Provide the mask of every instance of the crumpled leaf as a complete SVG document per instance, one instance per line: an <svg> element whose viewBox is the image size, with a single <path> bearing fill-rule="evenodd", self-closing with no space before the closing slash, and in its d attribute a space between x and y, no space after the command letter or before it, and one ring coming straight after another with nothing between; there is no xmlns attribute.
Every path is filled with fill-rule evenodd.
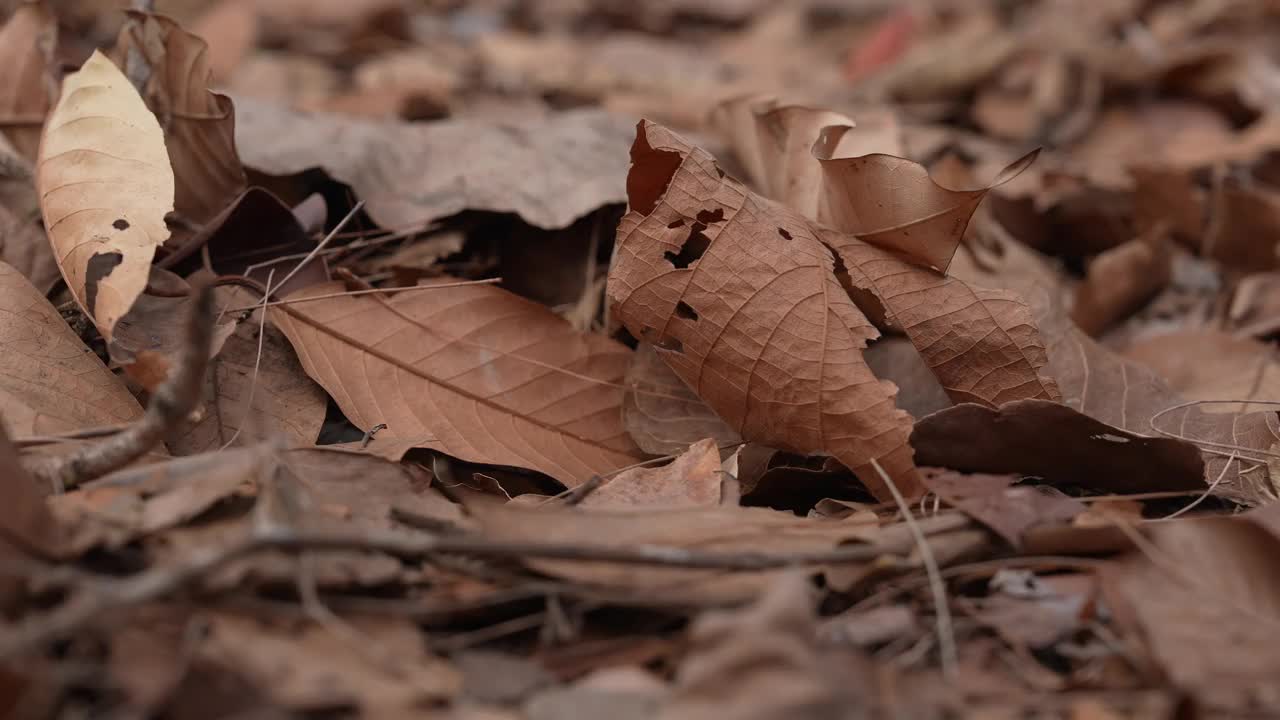
<svg viewBox="0 0 1280 720"><path fill-rule="evenodd" d="M141 416L142 408L125 387L80 340L38 290L11 266L0 263L0 368L0 413L9 432L16 436L53 434L129 422Z"/></svg>
<svg viewBox="0 0 1280 720"><path fill-rule="evenodd" d="M644 121L638 125L628 186L630 210L620 223L608 291L612 311L634 336L652 343L675 373L744 438L800 453L827 452L851 468L879 495L891 497L870 462L876 459L907 497L916 495L920 488L907 443L910 417L893 407L893 386L875 379L860 352L878 333L836 280L834 254L823 242L836 234L811 224L791 211L752 194L720 171L713 158L664 128Z"/></svg>
<svg viewBox="0 0 1280 720"><path fill-rule="evenodd" d="M348 184L365 203L367 212L381 227L398 228L415 226L468 209L516 213L530 224L547 229L561 228L605 204L621 202L625 199L626 156L622 149L630 138L629 120L598 111L576 111L514 123L485 123L472 120L421 124L356 121L333 115L299 113L248 98L237 98L236 142L245 165L271 174L290 174L320 166L338 181Z"/></svg>
<svg viewBox="0 0 1280 720"><path fill-rule="evenodd" d="M370 450L389 445L388 455L397 458L410 447L433 448L467 461L523 467L541 471L570 486L637 461L638 454L621 424L621 381L631 351L599 335L577 333L548 309L490 285L399 293L388 301L380 296L343 296L273 308L271 317L293 345L306 372L328 391L351 422L363 430L385 423ZM292 301L342 290L340 284L323 284L288 295Z"/></svg>
<svg viewBox="0 0 1280 720"><path fill-rule="evenodd" d="M45 127L37 170L37 185L43 217L59 266L75 299L109 342L117 322L125 315L146 286L151 262L158 248L169 238L164 216L173 209L174 177L165 146L163 130L125 76L101 52L95 52L80 70L64 79L61 97Z"/></svg>
<svg viewBox="0 0 1280 720"><path fill-rule="evenodd" d="M628 389L623 399L622 412L623 422L631 437L643 451L656 455L681 454L693 443L703 438L713 438L718 445L730 445L741 441L741 437L721 419L668 367L650 343L639 343L625 379Z"/></svg>
<svg viewBox="0 0 1280 720"><path fill-rule="evenodd" d="M176 183L174 211L191 225L203 225L216 217L246 188L247 180L235 147L235 112L230 98L210 91L211 74L207 45L204 40L184 30L174 21L164 16L133 12L121 31L114 53L119 65L126 68L131 53L138 53L148 70L142 96L165 130L165 142ZM190 236L190 230L177 230L168 250L178 249Z"/></svg>
<svg viewBox="0 0 1280 720"><path fill-rule="evenodd" d="M748 607L707 613L690 626L690 653L680 664L670 696L657 717L661 720L712 720L728 717L756 720L780 720L803 717L818 720L843 720L852 706L864 705L873 691L869 670L856 662L856 656L825 651L818 645L816 636L817 618L811 585L802 573L794 573L782 578Z"/></svg>
<svg viewBox="0 0 1280 720"><path fill-rule="evenodd" d="M43 122L58 96L54 73L54 54L57 38L57 18L46 2L20 2L0 32L0 117L4 122L3 133L20 155L29 162L35 162Z"/></svg>
<svg viewBox="0 0 1280 720"><path fill-rule="evenodd" d="M641 467L625 471L607 479L600 488L588 495L579 505L592 508L638 508L712 506L720 503L722 478L720 454L715 440L705 439L694 444L668 464L657 468Z"/></svg>

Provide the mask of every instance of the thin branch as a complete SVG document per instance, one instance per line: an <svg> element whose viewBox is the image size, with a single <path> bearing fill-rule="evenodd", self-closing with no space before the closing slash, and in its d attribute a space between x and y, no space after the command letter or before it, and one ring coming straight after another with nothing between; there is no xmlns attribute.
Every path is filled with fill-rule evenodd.
<svg viewBox="0 0 1280 720"><path fill-rule="evenodd" d="M922 562L928 576L936 610L937 633L943 674L949 679L954 679L957 675L959 663L948 599L945 586L935 557L923 531L912 515L909 506L894 482L877 461L872 457L871 462L883 482L889 489L899 507L919 549Z"/></svg>
<svg viewBox="0 0 1280 720"><path fill-rule="evenodd" d="M304 303L340 297L348 297L379 293L398 294L406 292L443 289L500 283L503 279L499 277L467 281L427 285L419 285L397 288L375 288L317 295L256 304L229 309L222 311L228 313L246 312L266 307L277 307Z"/></svg>
<svg viewBox="0 0 1280 720"><path fill-rule="evenodd" d="M219 548L197 547L179 562L150 570L124 580L106 582L77 594L54 610L11 627L0 638L0 659L10 658L64 636L111 611L152 601L195 583L233 561L262 551L349 550L381 551L398 557L416 559L444 554L512 560L545 559L741 572L753 572L794 567L868 562L882 556L909 552L913 543L887 537L875 543L838 547L830 550L792 553L721 552L652 545L606 546L495 540L475 535L434 535L370 528L355 532L310 532L270 525L232 544ZM946 533L969 521L959 516L942 516L924 521L915 528L922 538L926 532Z"/></svg>
<svg viewBox="0 0 1280 720"><path fill-rule="evenodd" d="M70 454L59 457L43 456L29 460L28 470L38 479L46 481L60 491L100 477L126 465L145 454L161 442L167 432L191 413L200 399L211 350L214 320L214 295L212 285L207 284L194 288L183 345L169 376L155 391L142 419L100 443L80 447Z"/></svg>

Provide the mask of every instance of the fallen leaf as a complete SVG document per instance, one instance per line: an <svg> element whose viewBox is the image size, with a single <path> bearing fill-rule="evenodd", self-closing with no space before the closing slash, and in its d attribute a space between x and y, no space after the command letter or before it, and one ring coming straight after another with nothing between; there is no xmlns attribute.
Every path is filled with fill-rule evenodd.
<svg viewBox="0 0 1280 720"><path fill-rule="evenodd" d="M1040 525L1065 523L1086 510L1083 504L1050 488L1027 486L1012 487L1018 478L1010 475L963 474L926 468L921 472L925 486L947 503L985 525L1016 547L1021 545L1023 533L1029 529Z"/></svg>
<svg viewBox="0 0 1280 720"><path fill-rule="evenodd" d="M911 441L920 463L969 472L1022 474L1039 477L1054 485L1086 487L1100 493L1135 493L1172 490L1192 490L1204 487L1205 466L1196 447L1186 442L1163 437L1145 437L1104 423L1064 405L1040 400L1021 400L992 409L972 404L961 404L918 420Z"/></svg>
<svg viewBox="0 0 1280 720"><path fill-rule="evenodd" d="M1262 187L1244 187L1226 180L1221 187L1210 192L1209 219L1199 248L1202 255L1220 262L1226 267L1248 272L1262 272L1280 267L1280 243L1275 239L1280 230L1280 192Z"/></svg>
<svg viewBox="0 0 1280 720"><path fill-rule="evenodd" d="M1095 336L1116 322L1125 318L1144 305L1169 284L1172 274L1172 252L1158 227L1155 234L1141 237L1105 251L1090 262L1085 280L1076 287L1075 298L1071 311L1071 320L1085 333Z"/></svg>
<svg viewBox="0 0 1280 720"><path fill-rule="evenodd" d="M410 447L429 447L468 461L536 469L570 486L637 461L637 454L620 421L621 381L631 351L603 336L577 333L546 308L489 285L403 292L387 300L377 296L340 296L272 309L271 318L292 343L306 372L330 393L351 422L363 430L385 423L377 438L391 443L400 455ZM337 283L305 289L287 298L296 301L341 290Z"/></svg>
<svg viewBox="0 0 1280 720"><path fill-rule="evenodd" d="M62 277L41 221L38 197L34 185L34 172L27 161L17 155L7 142L0 138L0 259L20 272L43 292L47 292Z"/></svg>
<svg viewBox="0 0 1280 720"><path fill-rule="evenodd" d="M303 107L321 103L341 88L342 76L327 64L316 59L289 53L269 51L257 51L240 63L233 75L225 81L225 86L234 97L237 108L237 124L245 122L246 103L253 99L294 107ZM261 134L268 133L265 124L269 121L264 119Z"/></svg>
<svg viewBox="0 0 1280 720"><path fill-rule="evenodd" d="M381 123L350 120L336 116L300 114L256 100L237 100L236 142L246 166L279 176L320 166L335 179L348 185L367 203L366 210L380 226L392 228L414 227L467 209L516 213L530 224L547 229L561 228L605 204L623 202L626 159L622 150L630 136L628 121L599 111L578 111L516 123L446 121L427 124ZM290 132L281 136L279 127L290 127Z"/></svg>
<svg viewBox="0 0 1280 720"><path fill-rule="evenodd" d="M707 439L695 443L668 464L657 468L642 467L625 471L607 479L605 483L586 497L580 504L590 508L638 508L712 506L720 504L722 478L720 454L716 441Z"/></svg>
<svg viewBox="0 0 1280 720"><path fill-rule="evenodd" d="M124 68L131 53L137 53L148 70L142 96L166 132L164 140L175 180L174 210L184 221L165 248L168 252L178 251L194 232L187 227L204 225L222 213L246 188L247 180L235 147L235 111L230 98L210 91L211 73L207 44L165 16L133 12L122 30L115 51L118 63Z"/></svg>
<svg viewBox="0 0 1280 720"><path fill-rule="evenodd" d="M3 419L0 415L0 468L4 468L2 486L5 499L5 509L0 512L0 561L8 567L19 568L24 562L31 562L29 555L51 557L61 552L64 539L63 530L44 504L48 488L41 488L30 474L23 469L18 451L11 442ZM17 573L5 573L0 579L0 608L11 609L22 590L23 580Z"/></svg>
<svg viewBox="0 0 1280 720"><path fill-rule="evenodd" d="M212 79L217 82L225 82L234 76L235 71L256 45L260 30L258 13L255 0L219 0L191 24L191 33L207 42L208 64Z"/></svg>
<svg viewBox="0 0 1280 720"><path fill-rule="evenodd" d="M1125 348L1123 356L1150 369L1169 384L1170 388L1190 400L1204 400L1255 399L1265 401L1280 401L1280 370L1273 347L1249 338L1238 337L1221 331L1206 329L1187 329L1139 340ZM1225 403L1202 406L1206 413L1238 413L1251 409L1248 405Z"/></svg>
<svg viewBox="0 0 1280 720"><path fill-rule="evenodd" d="M229 443L242 445L274 436L285 438L290 444L313 445L326 415L327 395L304 372L291 346L277 329L269 325L260 329L256 314L234 325L235 329L212 362L204 393L205 410L199 421L181 428L169 438L169 447L177 454L191 454L219 449ZM221 295L236 306L251 305L247 293L238 292Z"/></svg>
<svg viewBox="0 0 1280 720"><path fill-rule="evenodd" d="M906 440L910 417L893 407L894 387L873 377L859 353L877 333L836 280L834 254L823 241L836 235L750 192L721 172L712 157L664 128L643 121L638 126L628 187L630 210L620 224L608 289L611 311L634 336L653 344L674 372L743 438L800 453L827 452L840 459L880 496L891 497L870 463L879 462L908 498L919 493L918 479Z"/></svg>
<svg viewBox="0 0 1280 720"><path fill-rule="evenodd" d="M1134 553L1102 571L1104 597L1122 626L1135 629L1173 686L1192 695L1209 710L1273 713L1280 707L1273 680L1277 671L1275 646L1280 640L1280 582L1272 570L1279 547L1275 505L1235 517L1206 518L1194 522L1160 523L1144 528L1149 540L1142 553Z"/></svg>
<svg viewBox="0 0 1280 720"><path fill-rule="evenodd" d="M383 717L404 716L453 697L460 689L461 675L447 663L429 654L413 620L403 617L371 617L346 620L347 632L337 632L333 627L282 622L221 612L209 616L207 633L196 652L199 658L235 669L243 678L285 707L301 711L327 711L342 707L359 707L366 715Z"/></svg>
<svg viewBox="0 0 1280 720"><path fill-rule="evenodd" d="M54 55L57 39L57 17L46 2L20 2L0 32L0 92L0 117L4 122L3 133L21 156L29 162L35 162L43 123L57 96L57 84L54 65Z"/></svg>
<svg viewBox="0 0 1280 720"><path fill-rule="evenodd" d="M10 434L17 436L53 434L130 422L141 416L143 410L125 387L80 340L38 290L13 268L0 262L0 365L5 369L0 375L0 393L4 422Z"/></svg>
<svg viewBox="0 0 1280 720"><path fill-rule="evenodd" d="M1097 578L1091 574L1057 575L1039 577L1028 571L1001 569L989 581L990 596L962 600L979 622L994 629L1008 642L1034 649L1049 647L1080 629L1090 620L1097 591Z"/></svg>
<svg viewBox="0 0 1280 720"><path fill-rule="evenodd" d="M862 668L854 655L830 653L816 644L816 606L808 579L798 572L782 578L746 608L708 613L695 620L689 630L690 652L680 665L668 699L657 716L661 720L711 720L728 716L753 720L780 720L798 717L831 720L847 717L848 709L872 692L869 670Z"/></svg>
<svg viewBox="0 0 1280 720"><path fill-rule="evenodd" d="M667 365L648 342L639 344L625 378L628 389L623 399L622 410L623 423L631 437L643 451L656 455L670 455L684 452L691 444L703 438L712 438L717 445L725 446L741 442L741 437L709 408Z"/></svg>
<svg viewBox="0 0 1280 720"><path fill-rule="evenodd" d="M44 130L37 170L37 185L43 217L59 266L75 299L109 342L117 322L126 314L146 286L152 257L169 236L164 217L173 209L174 179L160 125L124 75L103 55L96 51L80 70L64 79L61 97Z"/></svg>
<svg viewBox="0 0 1280 720"><path fill-rule="evenodd" d="M771 552L776 553L829 550L844 542L875 538L879 527L873 522L812 520L768 509L729 506L616 510L593 510L547 506L530 508L509 504L470 508L485 537L512 542L538 542L600 547L658 546L713 551ZM725 573L709 570L539 559L527 561L528 565L553 576L598 588L631 593L645 593L648 598L703 606L747 601L780 579L779 571Z"/></svg>

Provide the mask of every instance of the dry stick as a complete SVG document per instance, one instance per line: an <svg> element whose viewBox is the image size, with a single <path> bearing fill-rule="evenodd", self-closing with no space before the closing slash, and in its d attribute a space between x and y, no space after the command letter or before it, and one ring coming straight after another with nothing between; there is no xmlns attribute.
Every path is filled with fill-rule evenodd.
<svg viewBox="0 0 1280 720"><path fill-rule="evenodd" d="M43 457L35 461L29 469L36 478L48 481L60 492L119 469L143 455L160 443L167 432L191 413L201 396L211 349L214 319L214 297L212 285L206 284L193 289L193 295L182 348L168 378L155 391L142 418L119 433L100 443L84 446L69 454L58 458Z"/></svg>
<svg viewBox="0 0 1280 720"><path fill-rule="evenodd" d="M364 206L363 200L356 203L337 225L275 286L268 284L264 297L269 297L285 285L299 272L315 258L334 238L341 229L347 225Z"/></svg>
<svg viewBox="0 0 1280 720"><path fill-rule="evenodd" d="M1197 506L1213 493L1213 492L1225 477L1233 461L1238 461L1237 456L1233 453L1225 462L1222 470L1214 481L1198 496L1191 502L1180 509L1164 517L1156 520L1163 521L1171 520L1188 512Z"/></svg>
<svg viewBox="0 0 1280 720"><path fill-rule="evenodd" d="M263 311L260 315L258 330L258 339L253 371L251 376L250 385L240 423L231 437L218 450L224 450L230 447L240 435L242 429L249 423L253 410L253 402L258 382L265 334L265 321L267 313ZM269 271L266 284L269 288L275 272L274 268ZM263 297L263 305L266 301L266 296ZM223 425L219 417L219 426Z"/></svg>
<svg viewBox="0 0 1280 720"><path fill-rule="evenodd" d="M574 544L492 540L472 535L407 535L402 532L369 528L358 532L318 532L300 531L276 526L264 528L231 545L218 548L198 548L176 563L147 571L124 580L108 582L76 595L53 611L11 627L0 639L0 659L8 658L57 639L114 610L155 600L197 581L234 560L267 550L373 550L404 558L423 558L441 553L503 559L543 559L747 572L803 566L867 562L883 555L907 552L913 544L896 540L817 551L782 554L750 552L720 552L651 545L613 546L586 546ZM967 517L943 516L925 521L913 529L923 538L925 532L946 532L968 523Z"/></svg>
<svg viewBox="0 0 1280 720"><path fill-rule="evenodd" d="M890 491L899 507L920 551L921 559L929 579L935 605L937 631L943 676L952 680L957 676L958 666L958 656L946 590L936 560L923 532L912 515L909 506L894 482L875 458L871 458L872 465Z"/></svg>

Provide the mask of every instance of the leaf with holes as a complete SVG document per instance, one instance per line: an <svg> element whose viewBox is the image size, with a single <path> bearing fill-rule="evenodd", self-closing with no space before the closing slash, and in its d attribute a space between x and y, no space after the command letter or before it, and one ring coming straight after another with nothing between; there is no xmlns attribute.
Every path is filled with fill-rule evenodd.
<svg viewBox="0 0 1280 720"><path fill-rule="evenodd" d="M117 321L123 317L146 286L151 262L158 248L169 236L164 216L173 209L174 177L165 148L163 131L125 76L102 54L96 51L79 71L65 78L60 100L48 120L41 143L37 173L37 185L43 217L61 271L75 299L109 342Z"/></svg>
<svg viewBox="0 0 1280 720"><path fill-rule="evenodd" d="M307 373L327 390L353 424L366 430L385 423L370 449L395 457L412 447L432 448L471 462L516 466L540 471L570 486L637 461L640 455L622 426L620 407L624 375L632 353L625 347L600 335L578 333L547 308L490 285L399 293L389 300L379 295L341 296L273 308L271 317L293 345ZM324 283L288 296L292 301L332 293L341 287Z"/></svg>
<svg viewBox="0 0 1280 720"><path fill-rule="evenodd" d="M628 184L630 211L621 221L609 283L611 309L633 335L652 343L675 373L744 438L801 453L826 452L847 465L881 497L891 497L871 462L879 462L908 497L919 494L920 484L907 441L912 419L893 404L896 387L875 377L860 352L879 333L846 293L835 274L835 254L826 243L838 233L813 225L796 213L752 193L722 173L711 156L658 125L643 121L638 127Z"/></svg>

